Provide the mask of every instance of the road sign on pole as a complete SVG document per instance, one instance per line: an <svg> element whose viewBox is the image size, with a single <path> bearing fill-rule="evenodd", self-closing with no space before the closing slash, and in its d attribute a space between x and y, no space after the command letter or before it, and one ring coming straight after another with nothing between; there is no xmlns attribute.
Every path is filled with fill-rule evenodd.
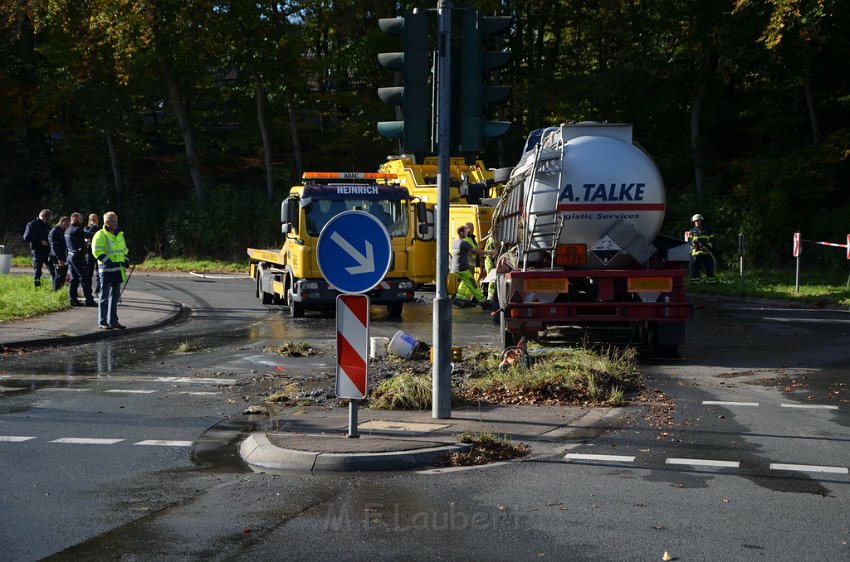
<svg viewBox="0 0 850 562"><path fill-rule="evenodd" d="M337 358L335 391L338 398L349 398L349 428L348 437L358 437L357 428L357 401L366 397L368 386L368 352L369 330L369 297L365 295L338 295L336 302Z"/></svg>
<svg viewBox="0 0 850 562"><path fill-rule="evenodd" d="M317 259L319 268L323 276L332 287L343 293L355 294L368 292L381 282L389 270L392 259L391 239L386 229L379 219L368 213L361 211L346 211L335 216L323 227L317 242Z"/></svg>

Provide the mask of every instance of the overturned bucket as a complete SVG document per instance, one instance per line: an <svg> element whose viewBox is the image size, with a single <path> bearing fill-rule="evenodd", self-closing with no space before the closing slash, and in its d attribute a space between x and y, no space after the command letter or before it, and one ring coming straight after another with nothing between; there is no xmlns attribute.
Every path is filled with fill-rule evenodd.
<svg viewBox="0 0 850 562"><path fill-rule="evenodd" d="M413 355L415 347L417 346L417 340L408 334L400 330L395 333L388 346L388 351L393 354L401 357L407 359Z"/></svg>

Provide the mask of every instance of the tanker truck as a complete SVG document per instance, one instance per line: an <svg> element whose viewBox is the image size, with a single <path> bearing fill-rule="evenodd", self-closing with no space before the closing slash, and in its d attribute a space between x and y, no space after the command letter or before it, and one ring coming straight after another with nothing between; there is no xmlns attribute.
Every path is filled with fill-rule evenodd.
<svg viewBox="0 0 850 562"><path fill-rule="evenodd" d="M685 294L684 283L690 256L686 242L659 234L665 217L666 201L662 177L650 156L632 140L632 125L585 122L536 130L529 135L520 161L511 172L493 218L493 233L500 257L488 280L496 282L503 348L515 345L521 337L536 339L572 331L612 330L659 353L674 353L685 338L685 324L694 312Z"/></svg>

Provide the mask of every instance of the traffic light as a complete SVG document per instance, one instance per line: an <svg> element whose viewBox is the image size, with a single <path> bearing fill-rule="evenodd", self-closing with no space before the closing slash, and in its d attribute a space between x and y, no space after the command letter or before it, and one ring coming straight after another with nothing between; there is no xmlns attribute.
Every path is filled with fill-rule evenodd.
<svg viewBox="0 0 850 562"><path fill-rule="evenodd" d="M510 26L512 18L499 16L481 16L476 10L464 9L462 14L460 61L456 82L456 107L461 110L453 112L453 144L459 152L468 154L480 151L485 140L505 134L511 125L508 121L485 121L485 113L489 105L505 103L510 94L512 88L485 84L485 78L489 77L491 71L503 68L510 61L511 53L506 51L487 51L489 39L505 33Z"/></svg>
<svg viewBox="0 0 850 562"><path fill-rule="evenodd" d="M403 83L402 87L383 87L378 89L378 95L382 101L401 106L402 121L388 121L378 122L377 129L381 135L400 140L404 151L419 155L431 152L431 89L428 82L431 71L427 40L428 32L428 24L425 11L414 10L396 18L381 18L378 23L381 30L391 35L402 37L403 52L379 53L378 61L384 67L401 72Z"/></svg>

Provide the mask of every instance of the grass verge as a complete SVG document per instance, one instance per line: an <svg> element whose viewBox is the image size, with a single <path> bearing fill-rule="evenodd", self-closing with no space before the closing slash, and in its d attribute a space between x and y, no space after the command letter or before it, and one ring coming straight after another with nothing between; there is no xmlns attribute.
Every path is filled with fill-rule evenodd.
<svg viewBox="0 0 850 562"><path fill-rule="evenodd" d="M1 275L0 280L0 322L32 317L51 312L61 311L70 308L67 287L55 292L49 287L50 279L42 278L43 286L34 288L32 276L28 275Z"/></svg>
<svg viewBox="0 0 850 562"><path fill-rule="evenodd" d="M372 393L369 400L369 408L379 410L426 410L432 407L432 385L431 376L409 372L401 372L381 382ZM460 403L454 390L452 390L452 405L457 407Z"/></svg>
<svg viewBox="0 0 850 562"><path fill-rule="evenodd" d="M640 383L635 349L611 347L600 351L579 347L555 350L539 356L528 369L513 367L504 371L494 370L483 376L471 379L459 390L459 394L468 401L498 404L583 404L592 403L619 406L625 403L625 389L639 387Z"/></svg>
<svg viewBox="0 0 850 562"><path fill-rule="evenodd" d="M736 272L725 272L718 274L717 282L713 284L688 282L686 289L688 293L741 297L762 298L795 301L817 306L840 305L850 305L850 290L847 286L847 277L845 273L834 271L826 273L810 271L801 273L799 292L796 291L795 275L794 271L754 271L745 272L745 277L741 280Z"/></svg>
<svg viewBox="0 0 850 562"><path fill-rule="evenodd" d="M460 452L450 453L439 458L436 463L439 466L473 466L519 458L528 454L531 449L527 444L521 443L517 445L511 444L507 436L499 436L492 433L483 432L479 433L471 432L465 432L456 436L459 442L471 444L470 450L466 452Z"/></svg>

